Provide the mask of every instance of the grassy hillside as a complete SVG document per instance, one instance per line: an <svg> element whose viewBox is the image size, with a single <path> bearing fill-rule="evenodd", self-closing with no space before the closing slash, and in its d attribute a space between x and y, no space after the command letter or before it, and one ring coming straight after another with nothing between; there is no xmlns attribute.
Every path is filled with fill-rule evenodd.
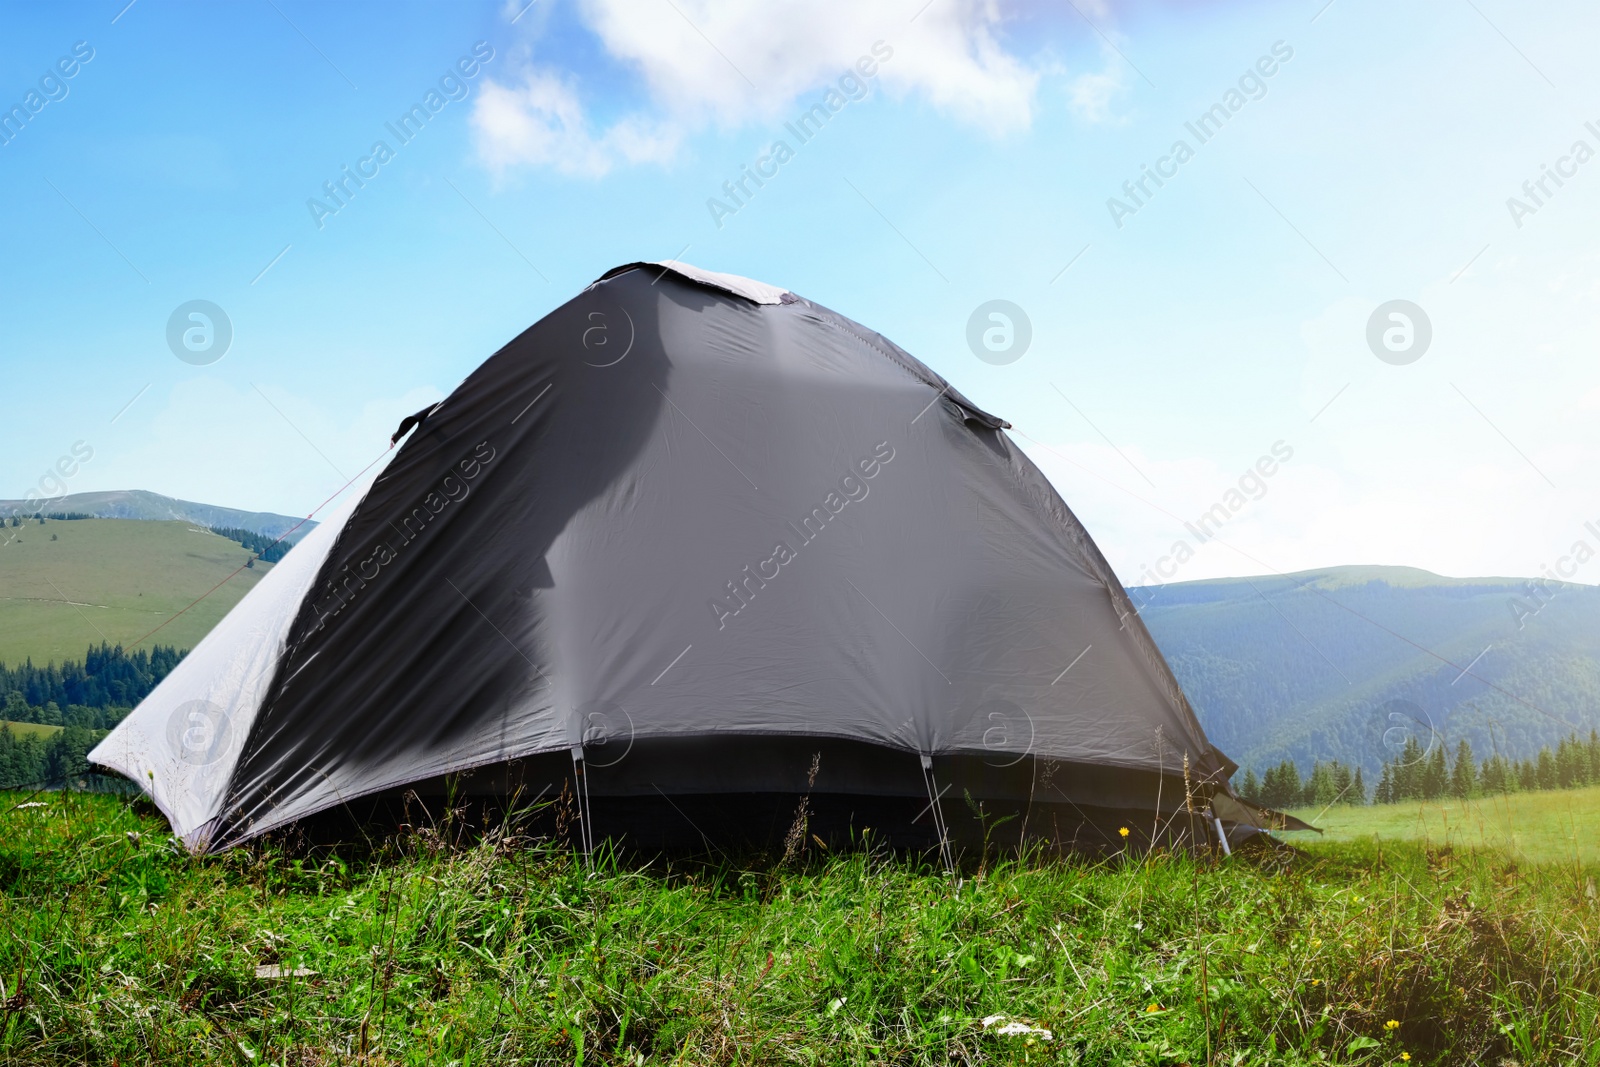
<svg viewBox="0 0 1600 1067"><path fill-rule="evenodd" d="M28 523L0 532L0 662L15 664L31 657L36 664L82 658L87 647L103 642L130 644L190 604L252 557L241 545L188 523L93 519ZM271 567L257 562L161 631L154 640L181 648L191 648Z"/></svg>
<svg viewBox="0 0 1600 1067"><path fill-rule="evenodd" d="M86 514L94 517L154 521L182 521L210 527L236 527L275 537L298 526L288 540L298 540L317 524L298 517L266 512L253 512L182 500L143 490L121 490L70 494L51 499L48 503L31 503L21 500L0 500L0 514L8 518L14 514Z"/></svg>
<svg viewBox="0 0 1600 1067"><path fill-rule="evenodd" d="M42 739L46 739L61 731L62 727L35 723L0 720L0 727L8 728L14 737L36 737Z"/></svg>
<svg viewBox="0 0 1600 1067"><path fill-rule="evenodd" d="M1491 849L1522 862L1574 866L1600 866L1600 786L1585 789L1519 793L1464 801L1452 800L1358 807L1336 806L1325 811L1303 810L1294 813L1324 829L1328 841L1426 841L1438 846L1471 849Z"/></svg>
<svg viewBox="0 0 1600 1067"><path fill-rule="evenodd" d="M1142 616L1194 705L1211 739L1244 766L1262 769L1287 757L1308 768L1313 759L1336 759L1363 767L1373 783L1382 760L1395 757L1405 739L1384 706L1397 699L1417 706L1409 729L1450 746L1465 737L1481 758L1497 751L1510 758L1525 758L1575 730L1583 734L1600 724L1600 588L1550 583L1543 606L1523 579L1449 579L1411 568L1348 567L1281 576L1182 583L1132 592Z"/></svg>
<svg viewBox="0 0 1600 1067"><path fill-rule="evenodd" d="M753 860L642 869L602 861L592 873L570 851L500 833L477 839L443 824L342 854L262 845L199 861L172 849L161 821L105 796L47 794L28 808L0 796L0 966L11 1010L0 1014L0 1062L214 1064L977 1064L1232 1065L1387 1064L1600 1065L1600 910L1592 889L1599 869L1543 868L1408 845L1323 844L1285 869L1239 857L1219 863L1133 856L1098 864L1041 861L970 863L959 887L935 868L878 854L811 854L790 868Z"/></svg>

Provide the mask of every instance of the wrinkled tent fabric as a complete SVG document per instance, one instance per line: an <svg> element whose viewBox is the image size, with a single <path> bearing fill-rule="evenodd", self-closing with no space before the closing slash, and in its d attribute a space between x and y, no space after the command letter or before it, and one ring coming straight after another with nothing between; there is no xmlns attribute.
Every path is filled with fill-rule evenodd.
<svg viewBox="0 0 1600 1067"><path fill-rule="evenodd" d="M1156 813L1227 790L1234 764L1211 744L1120 584L1080 523L993 417L892 342L827 309L772 286L672 263L619 266L506 345L441 402L407 419L408 437L366 493L304 538L90 756L148 791L192 850L224 848L322 810L440 776L560 753L611 768L616 792L760 792L762 759L785 741L859 746L815 788L867 794L917 788L943 761L981 758L990 769L1058 764L1083 771L1054 787L1068 803Z"/></svg>

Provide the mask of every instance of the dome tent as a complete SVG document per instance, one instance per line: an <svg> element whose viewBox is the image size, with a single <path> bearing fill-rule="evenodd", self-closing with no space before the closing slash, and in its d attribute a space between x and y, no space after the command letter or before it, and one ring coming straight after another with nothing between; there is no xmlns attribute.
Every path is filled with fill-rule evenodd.
<svg viewBox="0 0 1600 1067"><path fill-rule="evenodd" d="M403 422L406 439L371 486L307 535L89 756L141 784L193 851L222 849L316 813L409 790L578 797L584 842L608 836L647 847L750 842L782 835L806 795L818 834L873 829L894 842L1034 837L1064 847L1119 847L1119 826L1134 826L1142 839L1262 824L1266 814L1240 804L1225 784L1235 765L1212 746L1113 572L1052 486L1002 432L1007 426L882 336L784 290L679 264L635 264L614 269L499 350L443 401ZM1213 807L1198 825L1186 797Z"/></svg>

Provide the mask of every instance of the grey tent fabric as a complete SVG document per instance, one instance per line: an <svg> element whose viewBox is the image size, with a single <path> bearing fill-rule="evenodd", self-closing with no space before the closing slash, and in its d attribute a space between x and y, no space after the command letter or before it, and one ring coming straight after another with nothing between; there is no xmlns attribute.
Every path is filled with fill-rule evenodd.
<svg viewBox="0 0 1600 1067"><path fill-rule="evenodd" d="M876 755L825 788L868 793L905 772L914 790L919 757L983 759L989 767L1047 763L1085 769L1065 801L1159 812L1189 791L1225 793L1234 764L1211 744L1120 584L1076 517L993 417L891 341L814 303L770 286L673 263L617 267L494 354L444 401L406 420L409 435L364 496L300 543L90 756L148 790L192 849L220 849L327 808L440 776L561 753L611 768L617 792L758 792L756 749L785 740L855 744ZM672 745L720 755L698 761L658 755Z"/></svg>

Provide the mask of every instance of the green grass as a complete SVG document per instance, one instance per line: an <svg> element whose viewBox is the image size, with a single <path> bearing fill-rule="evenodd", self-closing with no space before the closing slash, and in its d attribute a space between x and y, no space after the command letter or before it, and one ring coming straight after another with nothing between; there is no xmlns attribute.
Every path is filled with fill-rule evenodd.
<svg viewBox="0 0 1600 1067"><path fill-rule="evenodd" d="M1327 841L1346 842L1364 839L1379 841L1419 840L1456 848L1491 849L1524 862L1573 865L1600 865L1600 786L1582 789L1539 791L1480 798L1464 802L1457 799L1364 807L1336 806L1325 811L1299 810L1294 813L1324 830ZM1297 845L1309 843L1311 834L1295 835Z"/></svg>
<svg viewBox="0 0 1600 1067"><path fill-rule="evenodd" d="M12 721L0 719L0 725L8 728L13 736L19 738L31 736L46 739L60 731L62 727L49 725Z"/></svg>
<svg viewBox="0 0 1600 1067"><path fill-rule="evenodd" d="M5 662L14 666L30 656L35 664L82 659L86 648L103 642L129 645L189 605L251 558L242 546L189 523L124 520L74 520L6 526L0 533L0 641ZM191 649L271 566L259 563L239 574L151 638L152 642Z"/></svg>
<svg viewBox="0 0 1600 1067"><path fill-rule="evenodd" d="M567 850L499 833L476 838L444 826L334 854L269 843L197 860L174 848L161 819L107 796L44 794L28 809L0 797L0 967L11 1009L0 1014L0 1063L467 1064L1275 1064L1452 1064L1600 1064L1600 911L1594 867L1532 866L1493 852L1444 851L1419 842L1325 842L1285 867L1239 857L1217 864L1159 855L1100 863L1029 860L970 865L960 887L932 866L875 853L812 854L790 867L752 860L709 866L631 866L605 861L592 873ZM990 1016L1053 1030L1053 1040L999 1035L982 1021Z"/></svg>

